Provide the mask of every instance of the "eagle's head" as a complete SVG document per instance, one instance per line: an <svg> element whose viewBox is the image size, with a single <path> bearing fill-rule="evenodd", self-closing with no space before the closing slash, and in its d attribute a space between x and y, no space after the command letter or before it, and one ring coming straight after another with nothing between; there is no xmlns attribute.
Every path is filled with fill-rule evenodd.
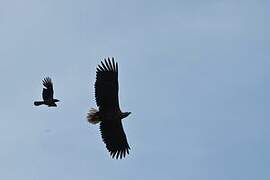
<svg viewBox="0 0 270 180"><path fill-rule="evenodd" d="M127 117L127 116L131 114L131 112L123 112L125 113L121 113L121 119L123 119Z"/></svg>

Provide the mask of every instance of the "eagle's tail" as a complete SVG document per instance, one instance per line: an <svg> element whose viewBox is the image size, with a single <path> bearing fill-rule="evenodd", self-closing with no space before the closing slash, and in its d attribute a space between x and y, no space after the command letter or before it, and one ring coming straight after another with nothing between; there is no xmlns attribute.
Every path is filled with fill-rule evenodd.
<svg viewBox="0 0 270 180"><path fill-rule="evenodd" d="M93 124L97 124L97 123L101 122L99 115L99 111L97 109L91 108L88 113L87 115L87 119L89 123Z"/></svg>
<svg viewBox="0 0 270 180"><path fill-rule="evenodd" d="M35 100L34 105L37 106L44 104L44 102L42 101L36 101Z"/></svg>

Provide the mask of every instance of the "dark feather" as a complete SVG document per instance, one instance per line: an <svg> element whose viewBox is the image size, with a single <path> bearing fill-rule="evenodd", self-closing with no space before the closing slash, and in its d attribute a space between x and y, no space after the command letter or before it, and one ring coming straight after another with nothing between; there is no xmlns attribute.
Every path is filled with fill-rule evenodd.
<svg viewBox="0 0 270 180"><path fill-rule="evenodd" d="M101 122L100 125L100 129L103 141L106 145L106 147L110 153L113 158L115 157L116 159L125 157L126 154L129 154L129 149L130 149L122 124L120 119L116 120L117 119L111 119L109 120L105 119L107 120Z"/></svg>
<svg viewBox="0 0 270 180"><path fill-rule="evenodd" d="M108 59L109 63L105 60L105 65L102 61L101 64L102 66L99 65L96 72L95 92L96 102L98 107L99 105L99 110L101 111L106 110L110 111L115 110L113 111L118 111L120 110L119 106L118 97L118 71L114 68L114 60L112 66L108 65L112 63Z"/></svg>
<svg viewBox="0 0 270 180"><path fill-rule="evenodd" d="M44 101L48 101L53 100L53 93L54 95L52 80L51 82L51 78L47 77L45 79L44 77L43 84L45 87L46 88L43 88L42 96Z"/></svg>

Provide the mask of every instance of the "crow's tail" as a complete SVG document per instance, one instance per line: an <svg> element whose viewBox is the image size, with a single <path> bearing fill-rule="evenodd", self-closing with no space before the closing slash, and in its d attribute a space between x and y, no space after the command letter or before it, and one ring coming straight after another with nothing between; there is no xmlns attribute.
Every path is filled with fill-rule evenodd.
<svg viewBox="0 0 270 180"><path fill-rule="evenodd" d="M35 100L34 105L37 106L44 104L44 102L42 101L36 101Z"/></svg>
<svg viewBox="0 0 270 180"><path fill-rule="evenodd" d="M88 113L87 115L87 119L89 123L93 124L97 124L97 123L101 122L99 115L99 111L97 109L91 108Z"/></svg>

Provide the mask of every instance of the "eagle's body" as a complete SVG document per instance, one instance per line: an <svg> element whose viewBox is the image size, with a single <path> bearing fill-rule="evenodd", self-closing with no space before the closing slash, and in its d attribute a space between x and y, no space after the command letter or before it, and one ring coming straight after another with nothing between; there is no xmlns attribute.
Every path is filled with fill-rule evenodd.
<svg viewBox="0 0 270 180"><path fill-rule="evenodd" d="M112 62L108 57L108 62L105 58L104 64L102 61L100 66L99 64L96 72L95 93L96 103L100 110L97 110L92 108L89 112L87 118L90 123L95 124L100 123L100 129L102 138L108 150L113 158L116 157L116 159L120 158L125 157L125 155L129 153L130 148L122 125L122 119L128 116L131 112L125 112L123 113L120 109L118 97L119 86L118 83L118 64L114 62L114 60L112 57Z"/></svg>
<svg viewBox="0 0 270 180"><path fill-rule="evenodd" d="M53 88L53 84L51 80L51 78L47 77L42 81L44 86L46 87L44 88L43 89L42 95L43 101L35 101L34 104L36 106L42 105L46 105L50 107L55 107L57 106L55 102L59 102L59 100L58 99L54 99L53 96L54 93Z"/></svg>

